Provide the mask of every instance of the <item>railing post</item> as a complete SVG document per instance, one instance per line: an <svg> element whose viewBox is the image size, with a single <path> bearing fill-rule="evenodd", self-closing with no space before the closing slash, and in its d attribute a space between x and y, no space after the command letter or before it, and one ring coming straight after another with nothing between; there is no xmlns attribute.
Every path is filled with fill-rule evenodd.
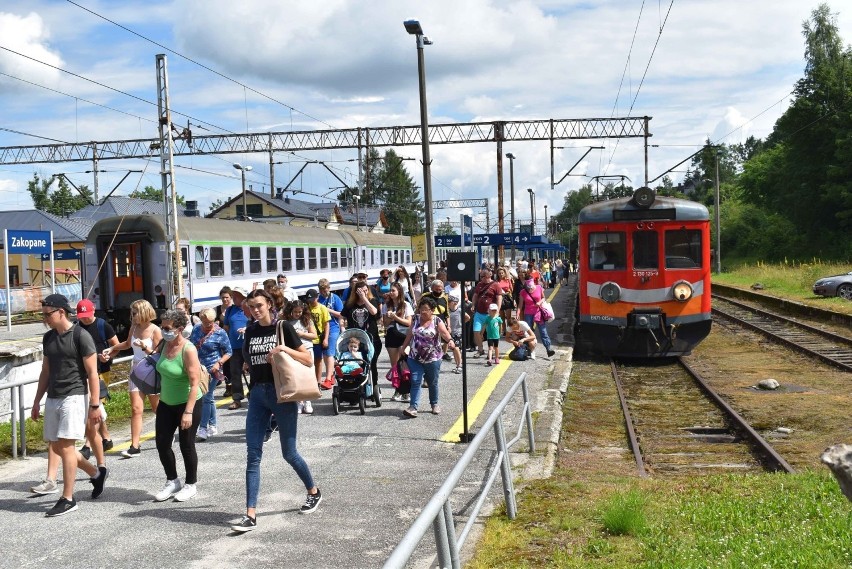
<svg viewBox="0 0 852 569"><path fill-rule="evenodd" d="M10 425L11 423L11 435L12 457L13 459L17 458L18 451L17 418L17 390L11 387L10 392L11 418Z"/></svg>
<svg viewBox="0 0 852 569"><path fill-rule="evenodd" d="M445 517L441 511L433 521L433 525L434 535L438 557L439 565L442 569L446 569L450 567L451 557L448 540L446 521Z"/></svg>
<svg viewBox="0 0 852 569"><path fill-rule="evenodd" d="M443 510L443 516L444 516L450 554L451 565L453 569L461 569L460 557L458 549L458 545L456 537L455 528L453 517L452 509L449 499L444 503Z"/></svg>
<svg viewBox="0 0 852 569"><path fill-rule="evenodd" d="M20 385L18 388L18 409L20 414L19 417L19 425L21 434L20 438L21 444L21 454L23 458L27 458L27 448L26 425L26 407L24 399L24 385Z"/></svg>
<svg viewBox="0 0 852 569"><path fill-rule="evenodd" d="M522 383L522 389L525 406L525 417L527 428L529 449L528 453L531 454L535 452L535 439L534 434L531 408L531 404L529 396L529 390L527 381L525 377Z"/></svg>
<svg viewBox="0 0 852 569"><path fill-rule="evenodd" d="M502 453L501 465L500 465L508 518L514 520L516 517L516 506L509 453L506 444L502 414L498 416L494 426L495 438L498 452Z"/></svg>

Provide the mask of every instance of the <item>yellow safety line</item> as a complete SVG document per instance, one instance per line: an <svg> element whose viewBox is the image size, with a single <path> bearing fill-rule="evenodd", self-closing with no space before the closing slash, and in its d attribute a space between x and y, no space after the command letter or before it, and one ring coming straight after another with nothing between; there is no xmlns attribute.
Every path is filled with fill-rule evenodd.
<svg viewBox="0 0 852 569"><path fill-rule="evenodd" d="M470 429L485 406L487 402L497 385L503 377L511 364L514 363L505 355L496 367L489 372L484 381L468 405L468 429ZM463 426L464 418L463 413L448 431L439 440L443 442L454 443L460 443L460 436L464 430ZM558 284L548 298L548 303L555 296L562 284Z"/></svg>

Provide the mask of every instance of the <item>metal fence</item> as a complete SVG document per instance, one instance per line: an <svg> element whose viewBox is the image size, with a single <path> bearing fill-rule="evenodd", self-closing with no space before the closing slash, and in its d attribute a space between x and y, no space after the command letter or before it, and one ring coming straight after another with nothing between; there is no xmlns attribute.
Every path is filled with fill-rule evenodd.
<svg viewBox="0 0 852 569"><path fill-rule="evenodd" d="M440 487L426 505L384 564L384 569L398 569L406 565L431 525L433 530L440 568L461 569L460 552L498 474L501 473L506 511L509 519L515 519L517 511L509 451L511 447L521 439L523 429L526 424L529 454L535 451L532 417L526 373L522 373L482 426L480 430ZM457 536L450 498L454 490L476 455L489 436L489 432L493 432L497 448L497 457L493 462L486 484L481 487L478 498L470 513L468 520ZM524 403L517 432L514 438L507 442L503 422L503 412L520 388Z"/></svg>
<svg viewBox="0 0 852 569"><path fill-rule="evenodd" d="M38 382L38 378L0 384L0 390L10 389L11 410L0 413L0 417L11 415L12 458L17 458L19 451L18 446L20 443L20 453L23 459L27 457L26 442L26 425L27 411L33 408L28 406L24 399L24 392L25 386ZM117 364L132 360L132 355L113 359L112 363ZM111 382L110 386L119 385L129 381L125 379L117 382Z"/></svg>

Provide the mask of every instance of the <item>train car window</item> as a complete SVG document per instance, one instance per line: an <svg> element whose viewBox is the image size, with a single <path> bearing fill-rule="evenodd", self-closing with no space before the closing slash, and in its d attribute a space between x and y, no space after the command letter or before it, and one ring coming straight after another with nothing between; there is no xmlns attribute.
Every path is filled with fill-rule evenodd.
<svg viewBox="0 0 852 569"><path fill-rule="evenodd" d="M318 257L317 252L317 248L313 247L308 248L308 266L309 270L316 270L317 268Z"/></svg>
<svg viewBox="0 0 852 569"><path fill-rule="evenodd" d="M330 248L330 269L336 269L339 267L338 248Z"/></svg>
<svg viewBox="0 0 852 569"><path fill-rule="evenodd" d="M289 248L282 248L282 271L286 273L293 271L292 250Z"/></svg>
<svg viewBox="0 0 852 569"><path fill-rule="evenodd" d="M181 250L180 256L181 276L185 281L188 277L188 252L187 248L181 246L180 252Z"/></svg>
<svg viewBox="0 0 852 569"><path fill-rule="evenodd" d="M278 273L278 266L277 249L274 247L266 247L266 272L271 273Z"/></svg>
<svg viewBox="0 0 852 569"><path fill-rule="evenodd" d="M320 269L329 269L329 248L320 248Z"/></svg>
<svg viewBox="0 0 852 569"><path fill-rule="evenodd" d="M399 250L393 250L393 263L394 265L398 265L400 263L399 258Z"/></svg>
<svg viewBox="0 0 852 569"><path fill-rule="evenodd" d="M380 254L380 264L383 268L384 267L386 263L386 251L381 249Z"/></svg>
<svg viewBox="0 0 852 569"><path fill-rule="evenodd" d="M195 267L194 271L196 279L200 279L205 277L205 267L204 250L203 246L196 246L194 250L194 261Z"/></svg>
<svg viewBox="0 0 852 569"><path fill-rule="evenodd" d="M658 242L657 233L653 231L637 231L632 234L633 242L633 268L643 270L659 268L658 251Z"/></svg>
<svg viewBox="0 0 852 569"><path fill-rule="evenodd" d="M410 250L406 250L405 252L406 264L410 264L411 262L411 252Z"/></svg>
<svg viewBox="0 0 852 569"><path fill-rule="evenodd" d="M260 274L262 271L263 265L261 257L261 247L249 247L249 268L250 274Z"/></svg>
<svg viewBox="0 0 852 569"><path fill-rule="evenodd" d="M666 267L683 269L698 268L702 267L702 253L701 230L684 230L674 230L665 232L665 245Z"/></svg>
<svg viewBox="0 0 852 569"><path fill-rule="evenodd" d="M349 248L344 248L341 252L340 264L341 268L345 268L351 264L352 256L352 250Z"/></svg>
<svg viewBox="0 0 852 569"><path fill-rule="evenodd" d="M376 251L372 249L370 251L370 265L371 267L376 265Z"/></svg>
<svg viewBox="0 0 852 569"><path fill-rule="evenodd" d="M240 276L245 274L244 257L244 251L242 247L232 247L230 251L230 258L231 276Z"/></svg>
<svg viewBox="0 0 852 569"><path fill-rule="evenodd" d="M588 253L589 265L589 269L594 270L623 270L625 267L626 251L625 234L622 232L593 232L589 234L589 249Z"/></svg>
<svg viewBox="0 0 852 569"><path fill-rule="evenodd" d="M305 248L301 247L297 247L295 250L295 267L296 271L305 271Z"/></svg>
<svg viewBox="0 0 852 569"><path fill-rule="evenodd" d="M361 251L361 265L362 267L366 266L366 251L367 250L363 249Z"/></svg>
<svg viewBox="0 0 852 569"><path fill-rule="evenodd" d="M209 256L210 260L210 272L212 277L223 277L225 274L225 270L224 251L223 247L210 247L210 252Z"/></svg>

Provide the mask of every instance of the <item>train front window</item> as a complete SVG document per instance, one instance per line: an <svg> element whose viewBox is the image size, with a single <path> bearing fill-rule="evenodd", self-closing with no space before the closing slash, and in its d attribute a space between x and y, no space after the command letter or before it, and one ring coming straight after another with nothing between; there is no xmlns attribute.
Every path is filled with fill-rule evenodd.
<svg viewBox="0 0 852 569"><path fill-rule="evenodd" d="M625 235L623 232L594 232L589 234L589 246L588 257L590 270L621 270L625 269L626 250Z"/></svg>
<svg viewBox="0 0 852 569"><path fill-rule="evenodd" d="M249 247L249 268L251 274L259 274L262 272L261 247Z"/></svg>
<svg viewBox="0 0 852 569"><path fill-rule="evenodd" d="M666 267L678 269L700 268L702 265L702 238L700 230L692 230L680 229L680 230L665 231L665 245Z"/></svg>
<svg viewBox="0 0 852 569"><path fill-rule="evenodd" d="M230 251L231 261L230 260L231 270L231 276L240 276L245 273L244 258L244 252L242 247L232 247Z"/></svg>
<svg viewBox="0 0 852 569"><path fill-rule="evenodd" d="M225 274L225 265L223 247L210 247L210 272L212 277L223 277Z"/></svg>
<svg viewBox="0 0 852 569"><path fill-rule="evenodd" d="M657 233L653 231L637 231L632 234L633 242L633 269L640 270L659 269L658 252L658 244Z"/></svg>

